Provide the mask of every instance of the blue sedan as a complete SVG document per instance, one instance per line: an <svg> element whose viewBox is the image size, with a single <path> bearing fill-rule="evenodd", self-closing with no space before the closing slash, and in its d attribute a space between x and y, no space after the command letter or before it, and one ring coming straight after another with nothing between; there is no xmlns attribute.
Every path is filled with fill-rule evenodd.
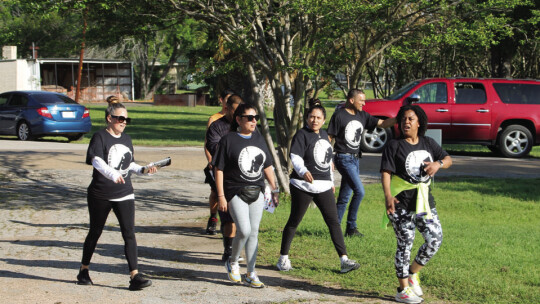
<svg viewBox="0 0 540 304"><path fill-rule="evenodd" d="M84 134L89 132L91 128L91 121L88 109L63 94L41 91L13 91L0 94L0 134L7 135L15 135L21 140L29 140L43 136L66 136L70 141L82 138Z"/></svg>

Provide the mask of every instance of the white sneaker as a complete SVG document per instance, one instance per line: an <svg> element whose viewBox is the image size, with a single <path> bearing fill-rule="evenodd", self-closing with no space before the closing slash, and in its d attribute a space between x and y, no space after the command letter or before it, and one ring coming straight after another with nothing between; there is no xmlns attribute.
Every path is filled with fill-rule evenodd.
<svg viewBox="0 0 540 304"><path fill-rule="evenodd" d="M241 281L241 277L239 269L239 265L238 262L230 262L230 259L226 259L228 260L225 263L225 267L228 274L228 276L229 280L235 283L240 283Z"/></svg>
<svg viewBox="0 0 540 304"><path fill-rule="evenodd" d="M402 303L411 303L413 304L420 303L424 300L423 299L416 295L410 286L409 286L405 288L400 292L399 293L399 288L395 298L396 301Z"/></svg>
<svg viewBox="0 0 540 304"><path fill-rule="evenodd" d="M348 259L344 261L341 261L341 273L346 273L350 271L358 269L361 266L354 260Z"/></svg>
<svg viewBox="0 0 540 304"><path fill-rule="evenodd" d="M283 259L280 257L276 265L279 270L282 271L288 271L293 269L291 265L291 263L289 259Z"/></svg>
<svg viewBox="0 0 540 304"><path fill-rule="evenodd" d="M416 295L420 297L423 296L423 292L421 287L420 286L420 281L419 274L417 273L413 273L415 274L410 275L408 279L409 286L410 286Z"/></svg>
<svg viewBox="0 0 540 304"><path fill-rule="evenodd" d="M252 273L249 273L244 276L244 280L247 285L252 287L255 288L264 288L265 286L259 279L256 273L254 272L250 272Z"/></svg>

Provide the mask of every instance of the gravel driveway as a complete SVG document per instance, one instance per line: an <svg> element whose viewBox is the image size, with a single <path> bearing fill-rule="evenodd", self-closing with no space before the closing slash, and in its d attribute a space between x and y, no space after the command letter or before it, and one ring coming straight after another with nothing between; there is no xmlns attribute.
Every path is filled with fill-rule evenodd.
<svg viewBox="0 0 540 304"><path fill-rule="evenodd" d="M35 142L25 143L14 141L0 140L0 295L3 303L299 303L355 303L386 303L390 297L381 298L353 291L318 285L287 276L273 269L272 265L258 265L258 273L268 287L263 289L255 289L231 284L227 279L221 259L222 245L220 235L210 236L202 234L206 225L208 186L202 183L205 160L201 148L155 148L135 147L135 157L141 164L169 156L173 157L173 165L162 170L152 177L133 177L136 196L136 229L139 248L139 269L153 279L153 286L139 292L131 292L127 290L129 279L127 265L123 253L123 244L116 217L111 213L91 263L91 275L95 286L77 286L75 282L82 252L82 244L88 228L88 215L86 207L86 189L91 179L91 168L83 163L87 145Z"/></svg>

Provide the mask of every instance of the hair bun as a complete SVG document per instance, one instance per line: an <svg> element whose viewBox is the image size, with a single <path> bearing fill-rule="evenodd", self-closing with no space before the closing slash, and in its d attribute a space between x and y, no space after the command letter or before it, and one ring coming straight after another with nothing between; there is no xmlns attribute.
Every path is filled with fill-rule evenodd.
<svg viewBox="0 0 540 304"><path fill-rule="evenodd" d="M108 97L107 98L106 100L108 104L111 104L120 103L120 101L118 97L113 95L112 95Z"/></svg>
<svg viewBox="0 0 540 304"><path fill-rule="evenodd" d="M308 103L310 108L316 106L322 106L322 102L317 98L311 98Z"/></svg>

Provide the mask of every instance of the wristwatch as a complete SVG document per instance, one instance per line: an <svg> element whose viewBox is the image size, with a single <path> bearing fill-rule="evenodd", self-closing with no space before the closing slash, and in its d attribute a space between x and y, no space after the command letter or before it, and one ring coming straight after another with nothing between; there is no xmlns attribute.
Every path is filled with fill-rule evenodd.
<svg viewBox="0 0 540 304"><path fill-rule="evenodd" d="M279 193L280 192L279 188L275 188L277 189L271 190L271 193Z"/></svg>
<svg viewBox="0 0 540 304"><path fill-rule="evenodd" d="M442 160L438 160L438 161L440 164L441 168L442 168L444 164Z"/></svg>

